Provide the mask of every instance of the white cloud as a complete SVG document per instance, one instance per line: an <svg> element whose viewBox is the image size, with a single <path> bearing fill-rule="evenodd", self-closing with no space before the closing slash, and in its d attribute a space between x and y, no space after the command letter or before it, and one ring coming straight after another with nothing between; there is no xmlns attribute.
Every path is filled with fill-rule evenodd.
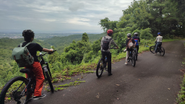
<svg viewBox="0 0 185 104"><path fill-rule="evenodd" d="M91 25L87 22L91 20L84 18L71 18L73 19L69 19L68 22L72 24L80 25L91 26Z"/></svg>
<svg viewBox="0 0 185 104"><path fill-rule="evenodd" d="M54 19L42 19L43 21L52 22L57 21Z"/></svg>
<svg viewBox="0 0 185 104"><path fill-rule="evenodd" d="M0 0L1 4L0 5L0 22L3 26L0 27L0 31L10 30L17 31L22 31L22 29L26 28L30 28L35 30L36 31L61 32L67 31L72 32L70 31L92 32L103 32L103 31L98 23L99 23L100 19L107 17L111 20L119 20L119 18L123 15L122 10L126 9L130 5L133 0L79 0L28 0Z"/></svg>

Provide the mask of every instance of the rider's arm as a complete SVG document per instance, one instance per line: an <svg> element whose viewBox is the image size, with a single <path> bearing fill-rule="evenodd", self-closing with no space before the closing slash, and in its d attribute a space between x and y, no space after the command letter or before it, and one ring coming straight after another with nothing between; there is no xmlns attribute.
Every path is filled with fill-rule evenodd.
<svg viewBox="0 0 185 104"><path fill-rule="evenodd" d="M102 37L100 47L104 46L103 45L103 38L105 37Z"/></svg>
<svg viewBox="0 0 185 104"><path fill-rule="evenodd" d="M111 44L112 44L116 47L118 48L117 44L115 43L113 39L111 40Z"/></svg>
<svg viewBox="0 0 185 104"><path fill-rule="evenodd" d="M52 52L54 50L52 49L43 48L43 51L46 52Z"/></svg>
<svg viewBox="0 0 185 104"><path fill-rule="evenodd" d="M136 45L136 43L133 38L132 41L134 45L135 48Z"/></svg>

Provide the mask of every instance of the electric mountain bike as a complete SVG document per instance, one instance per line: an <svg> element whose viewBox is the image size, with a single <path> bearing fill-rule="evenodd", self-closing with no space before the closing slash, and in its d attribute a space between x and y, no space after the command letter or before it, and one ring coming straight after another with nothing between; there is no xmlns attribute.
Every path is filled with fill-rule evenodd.
<svg viewBox="0 0 185 104"><path fill-rule="evenodd" d="M157 53L158 53L162 56L166 55L165 54L165 50L162 46L158 46L157 49ZM156 44L153 46L152 46L149 48L151 53L155 54L155 50Z"/></svg>
<svg viewBox="0 0 185 104"><path fill-rule="evenodd" d="M133 50L132 51L128 51L129 55L127 61L130 62L130 60L132 65L134 68L136 64L137 52L137 48L133 48Z"/></svg>
<svg viewBox="0 0 185 104"><path fill-rule="evenodd" d="M105 63L103 63L103 58L100 59L97 65L96 74L96 75L99 79L102 75L104 70L108 71L108 63L107 56L105 56L105 60L104 58ZM118 49L116 48L109 48L112 49ZM110 56L111 58L111 54L110 52Z"/></svg>
<svg viewBox="0 0 185 104"><path fill-rule="evenodd" d="M8 81L4 87L3 88L0 95L0 104L12 103L15 104L27 104L31 99L34 92L35 87L36 83L36 80L34 75L32 71L30 69L32 68L26 68L19 71L22 73L26 73L28 76L28 78L27 78L20 76L15 77ZM44 54L40 53L41 54L37 57L41 59L40 61L45 79L49 83L50 89L53 94L54 90L51 80L52 78L48 63L44 61L43 55L44 57L44 55L53 53L54 51L53 52L45 53Z"/></svg>

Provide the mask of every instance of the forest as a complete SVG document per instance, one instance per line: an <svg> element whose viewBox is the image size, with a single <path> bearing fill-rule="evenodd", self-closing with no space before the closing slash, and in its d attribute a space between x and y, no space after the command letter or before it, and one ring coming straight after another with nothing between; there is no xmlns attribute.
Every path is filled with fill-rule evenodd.
<svg viewBox="0 0 185 104"><path fill-rule="evenodd" d="M157 36L157 32L161 32L163 37L166 39L173 39L179 37L183 38L185 33L185 0L144 0L136 1L134 0L131 4L127 9L123 10L123 15L116 21L112 21L107 17L103 17L99 22L99 24L105 32L107 29L111 29L114 31L113 38L119 47L119 50L111 50L113 59L120 59L124 57L124 52L123 54L124 46L125 42L127 38L126 34L131 33L138 32L141 39L140 47L146 44L153 44L156 36ZM101 54L100 49L100 45L101 37L106 35L106 33L98 34L90 34L84 33L80 35L73 35L62 37L55 37L47 39L35 39L34 42L38 43L42 46L48 48L52 47L58 51L52 54L45 57L45 58L49 63L51 70L52 74L55 78L67 75L72 75L81 71L87 70L91 70L95 67L98 60ZM24 39L16 39L2 38L0 41L0 87L2 86L9 80L13 77L21 75L21 76L25 76L19 72L20 69L12 58L11 53L14 47L18 46Z"/></svg>

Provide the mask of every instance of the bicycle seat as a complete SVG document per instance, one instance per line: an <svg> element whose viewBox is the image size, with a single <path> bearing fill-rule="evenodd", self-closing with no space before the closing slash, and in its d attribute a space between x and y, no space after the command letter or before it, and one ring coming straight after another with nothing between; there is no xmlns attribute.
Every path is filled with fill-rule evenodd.
<svg viewBox="0 0 185 104"><path fill-rule="evenodd" d="M29 73L32 72L28 69L21 69L20 72L23 73Z"/></svg>

